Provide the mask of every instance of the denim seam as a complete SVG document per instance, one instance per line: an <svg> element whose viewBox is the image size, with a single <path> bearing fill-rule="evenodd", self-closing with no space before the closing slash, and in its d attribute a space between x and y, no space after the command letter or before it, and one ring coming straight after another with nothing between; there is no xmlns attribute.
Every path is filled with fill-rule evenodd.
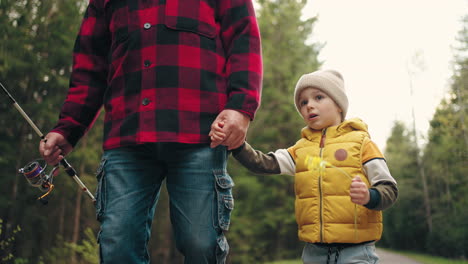
<svg viewBox="0 0 468 264"><path fill-rule="evenodd" d="M105 211L106 188L105 177L105 172L104 167L107 160L103 158L96 173L96 175L98 179L98 184L96 192L96 199L97 197L96 206L97 207L96 218L99 220L103 215Z"/></svg>

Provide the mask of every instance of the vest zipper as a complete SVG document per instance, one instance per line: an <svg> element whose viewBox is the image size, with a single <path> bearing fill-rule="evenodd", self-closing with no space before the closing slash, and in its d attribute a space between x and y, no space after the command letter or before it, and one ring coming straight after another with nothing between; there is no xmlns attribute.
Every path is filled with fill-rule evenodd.
<svg viewBox="0 0 468 264"><path fill-rule="evenodd" d="M320 204L320 241L323 242L323 203L322 184L322 172L320 172L319 175L319 183L318 181L319 186ZM320 143L320 159L324 158L323 157L323 151L325 144L326 135L326 131L327 129L326 128L322 130L322 133Z"/></svg>

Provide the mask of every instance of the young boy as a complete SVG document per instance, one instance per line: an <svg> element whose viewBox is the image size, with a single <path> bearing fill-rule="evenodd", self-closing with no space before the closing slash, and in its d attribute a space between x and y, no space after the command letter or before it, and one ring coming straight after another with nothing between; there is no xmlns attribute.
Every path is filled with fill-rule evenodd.
<svg viewBox="0 0 468 264"><path fill-rule="evenodd" d="M381 238L383 228L382 211L392 205L396 201L398 193L395 179L391 176L384 157L374 142L370 140L366 124L358 118L345 120L348 107L348 101L344 88L344 82L341 74L334 70L322 70L302 75L296 86L294 96L297 109L307 125L301 132L301 139L293 146L287 149L281 149L266 154L254 149L247 143L232 152L234 157L247 168L256 173L295 175L295 210L299 239L306 242L302 255L303 263L369 263L378 263L378 257L375 252L375 242ZM225 137L224 123L213 124L210 135L213 142L223 141Z"/></svg>

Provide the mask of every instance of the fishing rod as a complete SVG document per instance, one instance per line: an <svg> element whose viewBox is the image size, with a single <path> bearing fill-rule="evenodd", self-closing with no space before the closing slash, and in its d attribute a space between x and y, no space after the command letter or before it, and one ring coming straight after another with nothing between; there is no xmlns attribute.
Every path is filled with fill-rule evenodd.
<svg viewBox="0 0 468 264"><path fill-rule="evenodd" d="M24 167L18 170L20 173L24 175L27 180L32 186L37 187L42 191L46 193L38 198L43 204L47 204L45 197L49 195L52 190L53 190L54 186L52 182L54 177L58 174L59 165L63 166L66 173L75 180L75 181L84 192L91 198L93 202L97 202L93 195L80 179L77 174L74 168L63 158L59 164L55 165L48 175L45 171L47 165L45 161L42 167L39 160L35 160L30 162ZM3 92L8 96L12 104L29 124L41 139L42 140L46 141L44 134L40 130L24 111L21 107L11 95L2 83L0 82Z"/></svg>

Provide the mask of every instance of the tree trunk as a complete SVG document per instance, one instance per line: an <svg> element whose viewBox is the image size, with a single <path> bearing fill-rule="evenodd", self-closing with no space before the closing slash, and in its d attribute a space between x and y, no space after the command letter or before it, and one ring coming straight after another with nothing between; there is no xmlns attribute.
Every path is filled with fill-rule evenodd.
<svg viewBox="0 0 468 264"><path fill-rule="evenodd" d="M447 161L445 161L443 165L445 173L446 171L448 175L447 175L444 177L443 177L445 184L446 206L452 210L456 210L456 207L455 207L453 202L452 201L452 196L450 187L451 183L451 173L448 167ZM454 212L450 212L456 214L456 211Z"/></svg>
<svg viewBox="0 0 468 264"><path fill-rule="evenodd" d="M412 104L412 113L413 131L413 135L415 143L416 152L417 158L417 163L419 175L420 175L423 187L423 198L425 210L426 223L430 234L432 231L432 218L430 201L429 194L426 177L421 158L418 139L415 114L415 108ZM413 87L412 80L414 72L408 71L410 79L409 87L410 89L410 95L414 100L413 91ZM421 64L418 65L418 61L416 61L418 58L417 54L413 57L414 65L422 69Z"/></svg>
<svg viewBox="0 0 468 264"><path fill-rule="evenodd" d="M3 227L0 227L0 241L7 241L8 238L12 237L13 229L17 226L17 222L16 218L17 212L16 213L17 206L14 205L15 201L17 201L18 189L18 176L17 172L21 166L20 162L21 160L23 147L21 141L19 145L19 153L16 160L15 173L10 173L13 178L13 182L11 187L10 204L7 210L3 220ZM1 252L0 257L6 256L10 253L11 249L10 247L5 249L8 252Z"/></svg>
<svg viewBox="0 0 468 264"><path fill-rule="evenodd" d="M83 193L81 189L82 188L77 188L76 200L75 205L74 220L72 238L71 242L74 244L78 244L78 243L80 236L80 226L81 206L82 195ZM72 250L70 262L72 264L76 264L77 262L76 256L76 252Z"/></svg>
<svg viewBox="0 0 468 264"><path fill-rule="evenodd" d="M465 109L466 105L463 102L462 91L464 91L464 82L462 81L460 82L462 86L461 88L457 86L455 89L456 91L457 99L460 109L458 112L463 136L465 147L465 149L468 148L468 134L466 130L465 123L465 116L464 118L465 113Z"/></svg>
<svg viewBox="0 0 468 264"><path fill-rule="evenodd" d="M58 218L58 232L64 239L65 237L65 201L66 203L65 198L62 194L60 197L59 215Z"/></svg>
<svg viewBox="0 0 468 264"><path fill-rule="evenodd" d="M79 240L80 236L80 229L81 207L81 203L82 199L83 191L79 186L76 190L77 191L75 205L74 220L72 237L72 241L70 241L74 244L77 244ZM82 162L79 170L78 171L78 175L83 175L85 170L85 162ZM70 259L71 264L76 264L77 262L76 256L76 252L74 251L73 250L71 257L71 261ZM87 137L83 137L82 142L83 148L86 148L87 142L88 142Z"/></svg>
<svg viewBox="0 0 468 264"><path fill-rule="evenodd" d="M429 195L429 191L428 190L426 177L424 169L418 157L418 163L419 173L422 180L423 188L424 203L425 209L425 215L429 233L433 232L432 231L432 220L431 207Z"/></svg>

